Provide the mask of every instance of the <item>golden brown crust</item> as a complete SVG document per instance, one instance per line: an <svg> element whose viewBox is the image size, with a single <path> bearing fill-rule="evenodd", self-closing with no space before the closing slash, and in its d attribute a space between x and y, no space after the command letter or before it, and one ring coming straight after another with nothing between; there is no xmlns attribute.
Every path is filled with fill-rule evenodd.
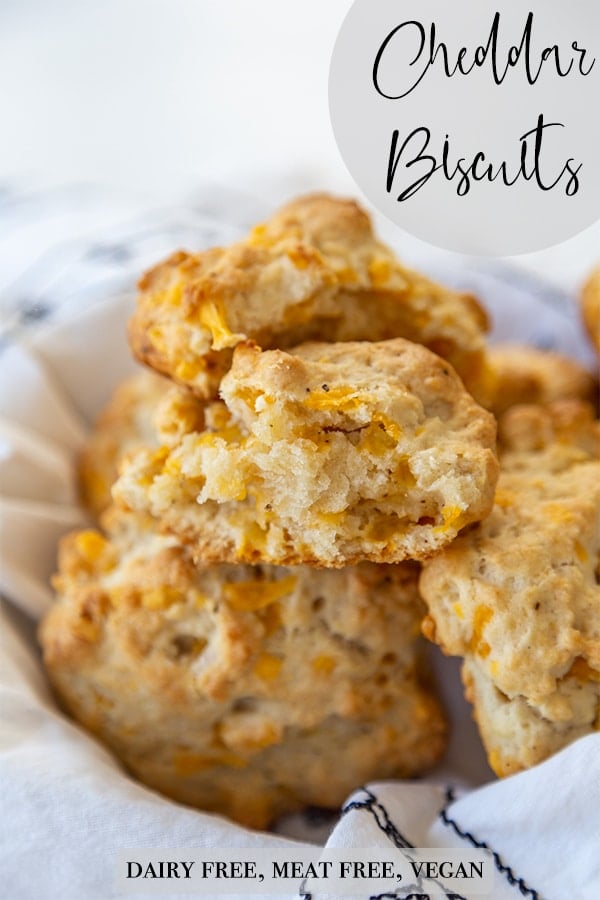
<svg viewBox="0 0 600 900"><path fill-rule="evenodd" d="M156 535L148 524L111 510L111 539L93 531L77 532L62 540L56 602L40 627L40 637L51 682L70 713L107 743L138 778L180 801L225 814L253 827L264 827L277 816L313 803L337 807L355 787L370 779L413 775L432 765L444 750L445 728L442 713L422 672L418 625L421 614L416 565L360 567L333 571L234 566L200 567L175 539Z"/></svg>
<svg viewBox="0 0 600 900"><path fill-rule="evenodd" d="M598 355L600 355L600 265L591 274L583 289L581 303L582 313L585 326Z"/></svg>
<svg viewBox="0 0 600 900"><path fill-rule="evenodd" d="M137 309L130 323L129 335L133 352L140 360L205 397L216 397L219 383L231 364L232 349L241 341L251 338L264 348L288 348L310 339L337 341L367 340L376 341L401 336L419 342L450 360L472 392L485 390L484 335L488 325L485 313L473 297L450 291L403 267L388 248L375 239L369 217L356 203L317 193L292 202L250 233L246 239L225 249L218 248L197 254L177 253L142 277Z"/></svg>
<svg viewBox="0 0 600 900"><path fill-rule="evenodd" d="M138 453L128 461L114 492L120 504L150 514L189 544L203 561L302 564L339 567L363 560L390 562L428 557L451 540L461 528L485 516L491 507L497 473L494 418L475 403L450 365L424 347L399 339L378 343L305 344L288 353L243 345L236 349L232 369L222 382L221 427L186 435L176 447Z"/></svg>
<svg viewBox="0 0 600 900"><path fill-rule="evenodd" d="M600 678L600 519L600 426L589 407L573 400L545 407L521 406L508 411L501 422L501 470L491 515L424 566L420 587L430 611L423 631L448 653L463 656L469 691L494 770L503 775L539 761L595 726Z"/></svg>
<svg viewBox="0 0 600 900"><path fill-rule="evenodd" d="M593 402L597 396L597 384L591 373L580 364L558 353L520 344L501 344L489 347L487 354L493 397L489 407L497 417L516 404L545 404L567 399L576 399Z"/></svg>

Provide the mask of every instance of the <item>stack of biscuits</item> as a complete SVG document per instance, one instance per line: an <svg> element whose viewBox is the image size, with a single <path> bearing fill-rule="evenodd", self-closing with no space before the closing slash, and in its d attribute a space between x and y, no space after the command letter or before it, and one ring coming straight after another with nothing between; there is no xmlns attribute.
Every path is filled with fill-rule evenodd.
<svg viewBox="0 0 600 900"><path fill-rule="evenodd" d="M55 584L58 599L39 629L46 666L59 698L78 721L104 741L140 780L178 800L258 828L307 805L337 807L353 789L368 780L412 776L434 765L444 750L447 727L426 666L419 628L448 652L465 656L464 677L493 767L501 774L532 764L593 727L600 697L600 601L597 583L598 533L591 530L600 481L592 377L575 362L524 347L487 348L487 317L475 298L445 289L405 268L374 235L369 217L356 203L318 194L295 200L234 246L174 255L143 276L129 334L133 354L149 368L120 386L98 422L80 461L81 497L97 526L63 538ZM496 440L496 415L500 422L500 482Z"/></svg>

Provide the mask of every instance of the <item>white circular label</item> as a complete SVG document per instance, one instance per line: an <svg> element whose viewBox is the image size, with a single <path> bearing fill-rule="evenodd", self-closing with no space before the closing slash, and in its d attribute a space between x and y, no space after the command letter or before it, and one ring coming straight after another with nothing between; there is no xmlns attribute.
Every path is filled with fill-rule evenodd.
<svg viewBox="0 0 600 900"><path fill-rule="evenodd" d="M524 5L520 0L453 0L356 0L343 24L332 57L329 86L330 116L341 155L358 185L377 208L409 233L442 247L466 253L497 256L531 252L564 241L595 222L600 215L600 3L596 0L535 0Z"/></svg>

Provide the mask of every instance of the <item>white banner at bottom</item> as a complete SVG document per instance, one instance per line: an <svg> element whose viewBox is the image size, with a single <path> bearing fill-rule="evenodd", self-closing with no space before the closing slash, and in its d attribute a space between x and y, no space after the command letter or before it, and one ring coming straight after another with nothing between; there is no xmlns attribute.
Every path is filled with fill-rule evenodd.
<svg viewBox="0 0 600 900"><path fill-rule="evenodd" d="M460 900L466 896L493 896L495 867L491 853L479 849L403 848L386 850L366 848L335 849L321 848L308 849L230 848L223 850L186 848L121 851L118 855L116 889L121 893L173 891L214 898L242 892L246 896L270 897L287 892L302 897L339 894L344 897L382 895L400 900L409 896L445 897Z"/></svg>

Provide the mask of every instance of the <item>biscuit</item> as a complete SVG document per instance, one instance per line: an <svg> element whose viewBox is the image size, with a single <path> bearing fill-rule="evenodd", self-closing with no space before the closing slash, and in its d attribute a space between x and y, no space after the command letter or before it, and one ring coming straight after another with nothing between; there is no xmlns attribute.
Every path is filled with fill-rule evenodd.
<svg viewBox="0 0 600 900"><path fill-rule="evenodd" d="M484 517L491 508L497 473L494 417L476 404L448 363L422 347L399 338L381 343L304 344L289 353L243 345L236 349L231 370L222 382L223 404L213 404L210 415L222 420L220 427L186 435L175 448L141 451L128 461L112 493L122 506L150 514L190 545L204 562L243 562L340 567L361 561L390 562L428 557L451 541L461 528Z"/></svg>
<svg viewBox="0 0 600 900"><path fill-rule="evenodd" d="M111 488L117 478L119 463L126 454L142 447L153 447L174 442L185 430L203 426L203 406L188 392L175 386L168 380L144 369L120 384L98 418L78 461L78 476L81 501L95 519L111 504Z"/></svg>
<svg viewBox="0 0 600 900"><path fill-rule="evenodd" d="M411 776L431 766L444 751L445 720L422 668L419 622L424 611L417 591L417 566L408 562L398 566L363 565L339 570L240 566L197 566L189 551L172 537L157 535L147 523L111 510L108 537L90 529L66 536L60 546L60 571L54 582L59 597L40 626L40 638L50 679L64 706L75 718L107 744L137 778L178 801L229 816L246 825L262 829L280 815L310 805L338 807L352 790L370 779Z"/></svg>
<svg viewBox="0 0 600 900"><path fill-rule="evenodd" d="M472 296L451 291L402 266L390 249L375 239L369 216L354 201L337 199L325 194L313 194L290 203L237 244L193 254L179 251L144 275L140 282L137 308L130 322L129 333L131 348L139 360L192 389L200 396L216 398L220 381L230 367L233 347L250 338L263 348L285 349L309 340L331 341L382 340L400 336L422 344L449 360L479 400L486 387L484 337L488 328L487 315Z"/></svg>
<svg viewBox="0 0 600 900"><path fill-rule="evenodd" d="M600 729L600 682L588 679L589 673L583 668L579 677L565 677L557 683L557 694L568 706L570 713L567 721L550 721L522 695L510 697L498 689L489 674L471 658L466 658L461 669L467 699L473 704L474 716L488 754L490 765L499 777L504 777L531 767L578 739Z"/></svg>
<svg viewBox="0 0 600 900"><path fill-rule="evenodd" d="M591 340L598 354L600 355L600 265L591 274L583 289L581 304L583 320Z"/></svg>
<svg viewBox="0 0 600 900"><path fill-rule="evenodd" d="M545 408L520 406L506 413L500 425L501 444L500 473L492 514L424 566L420 588L430 611L422 628L446 653L465 657L463 674L493 770L501 776L535 764L581 735L594 730L598 725L600 674L600 423L593 420L591 408L576 401L566 401Z"/></svg>
<svg viewBox="0 0 600 900"><path fill-rule="evenodd" d="M579 399L592 402L597 394L597 385L592 375L580 364L558 353L520 344L499 344L488 348L487 358L489 368L492 400L488 407L498 416L515 404L546 404L565 399Z"/></svg>
<svg viewBox="0 0 600 900"><path fill-rule="evenodd" d="M599 431L592 407L585 402L574 400L565 400L547 405L520 405L512 408L498 419L498 442L503 470L535 467L538 459L543 460L543 465L548 473L563 469L583 459L598 457L600 453Z"/></svg>

